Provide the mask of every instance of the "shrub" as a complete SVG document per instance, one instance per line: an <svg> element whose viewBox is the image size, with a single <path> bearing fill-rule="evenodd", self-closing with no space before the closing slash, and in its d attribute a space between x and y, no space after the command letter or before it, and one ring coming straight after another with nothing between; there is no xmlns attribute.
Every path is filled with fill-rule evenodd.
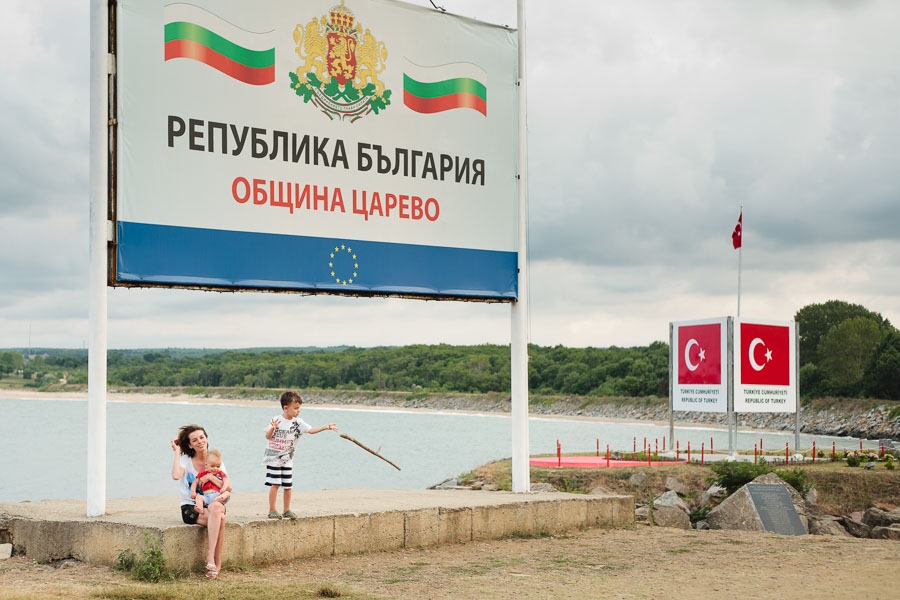
<svg viewBox="0 0 900 600"><path fill-rule="evenodd" d="M796 490L803 496L812 488L812 483L809 479L806 470L799 467L796 467L790 470L775 470L775 473Z"/></svg>
<svg viewBox="0 0 900 600"><path fill-rule="evenodd" d="M329 598L339 598L343 595L341 591L334 587L326 585L326 586L321 587L317 590L316 595L320 597Z"/></svg>
<svg viewBox="0 0 900 600"><path fill-rule="evenodd" d="M860 465L861 459L861 454L853 451L851 451L846 453L846 459L848 467L856 467Z"/></svg>
<svg viewBox="0 0 900 600"><path fill-rule="evenodd" d="M159 538L151 538L149 533L145 532L145 546L139 558L130 549L122 550L118 555L115 569L121 571L130 573L136 580L156 583L163 580L173 580L177 573L167 568L162 552Z"/></svg>
<svg viewBox="0 0 900 600"><path fill-rule="evenodd" d="M691 510L689 514L690 522L693 524L706 519L708 515L712 508L712 506L708 505L703 505L698 507Z"/></svg>
<svg viewBox="0 0 900 600"><path fill-rule="evenodd" d="M893 457L891 454L886 454L884 459L885 461L885 468L889 470L894 470L895 468Z"/></svg>
<svg viewBox="0 0 900 600"><path fill-rule="evenodd" d="M715 483L725 488L729 496L730 495L757 477L767 473L772 472L772 468L767 466L765 463L756 465L748 462L726 461L721 463L710 465L710 469L717 475L714 477L710 477L708 483Z"/></svg>

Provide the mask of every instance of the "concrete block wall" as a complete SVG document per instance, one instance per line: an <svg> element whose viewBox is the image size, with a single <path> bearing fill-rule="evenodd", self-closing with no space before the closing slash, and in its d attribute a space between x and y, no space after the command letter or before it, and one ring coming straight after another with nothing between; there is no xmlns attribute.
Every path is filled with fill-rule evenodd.
<svg viewBox="0 0 900 600"><path fill-rule="evenodd" d="M554 534L585 528L628 528L634 526L634 505L631 496L578 497L570 495L562 499L512 501L485 505L434 507L304 517L293 521L260 519L226 523L225 563L262 564L280 560L462 543L478 540L496 539L517 534L529 535ZM121 551L128 549L140 556L148 540L159 541L166 563L199 570L205 562L207 530L196 526L147 527L136 524L81 519L65 520L48 520L11 515L5 522L15 553L39 560L52 560L70 557L94 564L115 564Z"/></svg>

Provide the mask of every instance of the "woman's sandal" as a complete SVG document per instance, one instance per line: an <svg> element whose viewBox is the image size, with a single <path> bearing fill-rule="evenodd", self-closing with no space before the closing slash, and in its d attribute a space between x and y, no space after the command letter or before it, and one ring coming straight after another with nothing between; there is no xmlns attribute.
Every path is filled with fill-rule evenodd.
<svg viewBox="0 0 900 600"><path fill-rule="evenodd" d="M211 563L207 563L206 566L207 571L206 574L206 578L212 579L216 579L218 575L218 572L215 565Z"/></svg>

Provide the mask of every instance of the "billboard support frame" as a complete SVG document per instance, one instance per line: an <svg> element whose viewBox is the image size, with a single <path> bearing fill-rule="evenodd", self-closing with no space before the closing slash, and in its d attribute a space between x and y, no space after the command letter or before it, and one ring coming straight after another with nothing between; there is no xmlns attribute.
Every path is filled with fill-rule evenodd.
<svg viewBox="0 0 900 600"><path fill-rule="evenodd" d="M106 511L107 387L107 332L108 300L106 286L107 278L109 230L110 146L111 127L115 122L110 117L110 79L114 71L114 54L110 52L110 14L114 9L107 0L90 0L90 88L89 197L90 206L89 231L89 331L86 513L88 517L102 516Z"/></svg>
<svg viewBox="0 0 900 600"><path fill-rule="evenodd" d="M518 180L517 203L518 269L518 299L511 304L511 376L512 464L512 492L523 493L530 491L529 430L528 414L529 402L528 375L528 339L527 334L528 312L527 249L527 169L526 118L525 23L524 0L517 0L518 72Z"/></svg>

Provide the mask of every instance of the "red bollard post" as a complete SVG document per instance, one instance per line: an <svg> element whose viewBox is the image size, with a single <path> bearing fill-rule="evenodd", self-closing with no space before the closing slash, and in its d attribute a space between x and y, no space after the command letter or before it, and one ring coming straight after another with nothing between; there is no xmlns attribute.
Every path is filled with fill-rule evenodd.
<svg viewBox="0 0 900 600"><path fill-rule="evenodd" d="M658 440L659 439L655 439L655 453L657 454L659 453ZM883 447L882 449L882 456L883 454Z"/></svg>
<svg viewBox="0 0 900 600"><path fill-rule="evenodd" d="M711 455L714 451L714 447L713 438L711 435L710 440L710 447Z"/></svg>
<svg viewBox="0 0 900 600"><path fill-rule="evenodd" d="M754 464L756 465L758 460L757 449L757 445L755 442L754 447Z"/></svg>
<svg viewBox="0 0 900 600"><path fill-rule="evenodd" d="M884 456L884 443L883 441L881 443L880 456L883 460Z"/></svg>
<svg viewBox="0 0 900 600"><path fill-rule="evenodd" d="M557 451L558 463L558 467L561 467L561 449L558 439L557 442Z"/></svg>
<svg viewBox="0 0 900 600"><path fill-rule="evenodd" d="M701 465L702 467L705 463L705 442L704 442L702 443L701 444Z"/></svg>
<svg viewBox="0 0 900 600"><path fill-rule="evenodd" d="M647 438L645 437L644 436L643 441L644 451L646 452L648 449Z"/></svg>
<svg viewBox="0 0 900 600"><path fill-rule="evenodd" d="M833 442L832 457L832 461L833 463L836 459L836 445L834 441Z"/></svg>
<svg viewBox="0 0 900 600"><path fill-rule="evenodd" d="M610 464L610 453L609 444L607 444L606 449L606 456L607 468L609 468Z"/></svg>
<svg viewBox="0 0 900 600"><path fill-rule="evenodd" d="M651 456L652 456L649 450L649 446L647 449L647 461L648 466L651 466Z"/></svg>
<svg viewBox="0 0 900 600"><path fill-rule="evenodd" d="M691 459L690 456L691 452L690 445L690 441L688 441L687 446L687 460L689 464Z"/></svg>
<svg viewBox="0 0 900 600"><path fill-rule="evenodd" d="M859 444L859 448L861 452L863 449L863 442L860 438Z"/></svg>
<svg viewBox="0 0 900 600"><path fill-rule="evenodd" d="M599 438L597 438L596 441L596 447L597 457L601 456L600 455L599 450Z"/></svg>
<svg viewBox="0 0 900 600"><path fill-rule="evenodd" d="M817 442L813 441L812 464L813 463L814 464L815 463L816 455L816 443Z"/></svg>
<svg viewBox="0 0 900 600"><path fill-rule="evenodd" d="M759 448L760 453L764 452L763 451L763 439L761 438L760 437Z"/></svg>
<svg viewBox="0 0 900 600"><path fill-rule="evenodd" d="M666 438L664 435L663 440L662 449L664 453L666 450Z"/></svg>
<svg viewBox="0 0 900 600"><path fill-rule="evenodd" d="M786 442L786 465L789 465L789 459L790 461L789 452L789 444L790 443Z"/></svg>

